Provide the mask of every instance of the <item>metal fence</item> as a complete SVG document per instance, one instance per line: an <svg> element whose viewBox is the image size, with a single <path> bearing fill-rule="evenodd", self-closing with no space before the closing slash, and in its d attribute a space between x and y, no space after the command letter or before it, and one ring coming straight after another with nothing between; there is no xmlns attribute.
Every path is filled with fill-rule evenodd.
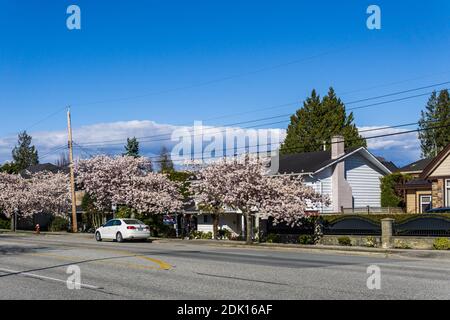
<svg viewBox="0 0 450 320"><path fill-rule="evenodd" d="M393 232L395 236L450 236L450 219L445 217L428 215L422 215L424 216L416 217L412 218L400 223L394 223L393 228Z"/></svg>
<svg viewBox="0 0 450 320"><path fill-rule="evenodd" d="M404 209L400 207L383 207L363 206L365 207L361 207L345 208L341 207L341 213L344 214L399 214L404 213Z"/></svg>
<svg viewBox="0 0 450 320"><path fill-rule="evenodd" d="M409 218L400 222L394 222L393 227L393 236L433 236L437 237L441 236L446 237L450 236L450 217L427 214L421 214ZM377 236L381 235L381 222L363 215L353 215L351 216L342 216L331 222L327 222L326 219L321 220L321 230L324 235L358 235ZM264 222L264 234L276 234L284 238L294 238L304 234L310 235L314 234L315 227L313 223L306 223L300 226L295 227L291 227L285 224L272 225L271 220Z"/></svg>
<svg viewBox="0 0 450 320"><path fill-rule="evenodd" d="M325 224L323 228L323 234L326 235L381 235L381 224L370 220L363 217L343 217L332 223Z"/></svg>

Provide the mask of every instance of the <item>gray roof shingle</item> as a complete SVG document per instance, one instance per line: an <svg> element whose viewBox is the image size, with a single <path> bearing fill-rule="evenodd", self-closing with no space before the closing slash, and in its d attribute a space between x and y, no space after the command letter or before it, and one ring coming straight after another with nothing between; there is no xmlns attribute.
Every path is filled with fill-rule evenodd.
<svg viewBox="0 0 450 320"><path fill-rule="evenodd" d="M422 159L409 164L403 167L398 169L397 171L401 172L405 172L420 171L424 170L427 165L433 160L433 158L429 158L427 159Z"/></svg>

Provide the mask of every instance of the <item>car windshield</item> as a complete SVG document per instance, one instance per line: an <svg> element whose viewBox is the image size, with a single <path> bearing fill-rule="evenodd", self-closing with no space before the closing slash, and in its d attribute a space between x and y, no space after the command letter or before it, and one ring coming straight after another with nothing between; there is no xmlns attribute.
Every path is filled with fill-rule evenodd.
<svg viewBox="0 0 450 320"><path fill-rule="evenodd" d="M122 220L126 223L124 224L131 225L143 225L144 223L138 220L134 219L124 219L126 220Z"/></svg>

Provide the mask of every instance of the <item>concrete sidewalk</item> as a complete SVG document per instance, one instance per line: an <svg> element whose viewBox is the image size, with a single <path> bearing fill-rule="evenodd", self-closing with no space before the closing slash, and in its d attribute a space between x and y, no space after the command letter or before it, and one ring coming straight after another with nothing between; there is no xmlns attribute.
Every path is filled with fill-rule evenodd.
<svg viewBox="0 0 450 320"><path fill-rule="evenodd" d="M322 251L348 253L382 254L392 256L398 256L414 258L418 258L441 259L450 260L450 250L428 250L406 249L388 249L367 247L347 246L315 245L288 244L274 243L255 243L248 245L243 241L217 240L207 240L199 239L191 240L159 238L154 238L153 241L161 243L178 242L187 241L193 244L227 247L240 248L251 248L292 250L294 249L310 251Z"/></svg>
<svg viewBox="0 0 450 320"><path fill-rule="evenodd" d="M5 229L0 229L0 234L7 234L11 236L29 236L33 235L40 236L72 236L88 238L93 238L95 234L91 233L72 233L61 231L63 232L54 232L42 231L38 234L35 233L35 231L23 230L18 230L15 232Z"/></svg>
<svg viewBox="0 0 450 320"><path fill-rule="evenodd" d="M248 245L243 241L219 240L213 240L195 239L191 240L168 238L159 238L151 237L149 240L156 243L179 243L186 242L191 244L223 247L236 248L266 249L281 250L298 250L310 252L329 252L355 254L373 254L389 256L397 256L413 258L440 259L450 260L450 250L429 250L407 249L387 249L367 247L347 246L317 245L286 244L276 243L255 243ZM73 237L88 239L94 239L94 233L80 233L56 232L41 232L38 236L32 231L18 231L14 233L9 230L0 230L0 234L6 234L9 236L35 236L50 237L54 236Z"/></svg>

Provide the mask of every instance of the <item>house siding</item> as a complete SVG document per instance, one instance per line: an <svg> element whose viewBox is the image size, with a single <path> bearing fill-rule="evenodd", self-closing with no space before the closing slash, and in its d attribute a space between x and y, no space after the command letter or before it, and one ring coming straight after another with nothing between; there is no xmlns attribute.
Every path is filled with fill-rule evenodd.
<svg viewBox="0 0 450 320"><path fill-rule="evenodd" d="M380 178L383 177L383 173L378 170L363 157L360 155L356 154L345 159L345 172L346 178L352 189L353 197L353 205L355 208L368 206L375 207L381 207L381 199Z"/></svg>
<svg viewBox="0 0 450 320"><path fill-rule="evenodd" d="M434 171L429 177L432 178L437 177L450 176L450 156L447 156L441 163Z"/></svg>
<svg viewBox="0 0 450 320"><path fill-rule="evenodd" d="M332 168L328 168L323 171L317 174L313 177L307 176L304 177L304 181L306 185L312 187L316 192L320 193L329 197L330 201L333 201L332 196ZM326 206L319 208L313 208L314 210L318 210L321 212L333 212L331 204L330 206Z"/></svg>
<svg viewBox="0 0 450 320"><path fill-rule="evenodd" d="M233 233L239 235L241 232L242 227L241 223L242 215L234 213L228 213L219 216L219 223L218 225L219 229L227 229ZM198 215L197 224L197 230L207 233L208 232L213 232L213 217L209 214L202 214ZM204 218L206 216L207 221L205 223Z"/></svg>

